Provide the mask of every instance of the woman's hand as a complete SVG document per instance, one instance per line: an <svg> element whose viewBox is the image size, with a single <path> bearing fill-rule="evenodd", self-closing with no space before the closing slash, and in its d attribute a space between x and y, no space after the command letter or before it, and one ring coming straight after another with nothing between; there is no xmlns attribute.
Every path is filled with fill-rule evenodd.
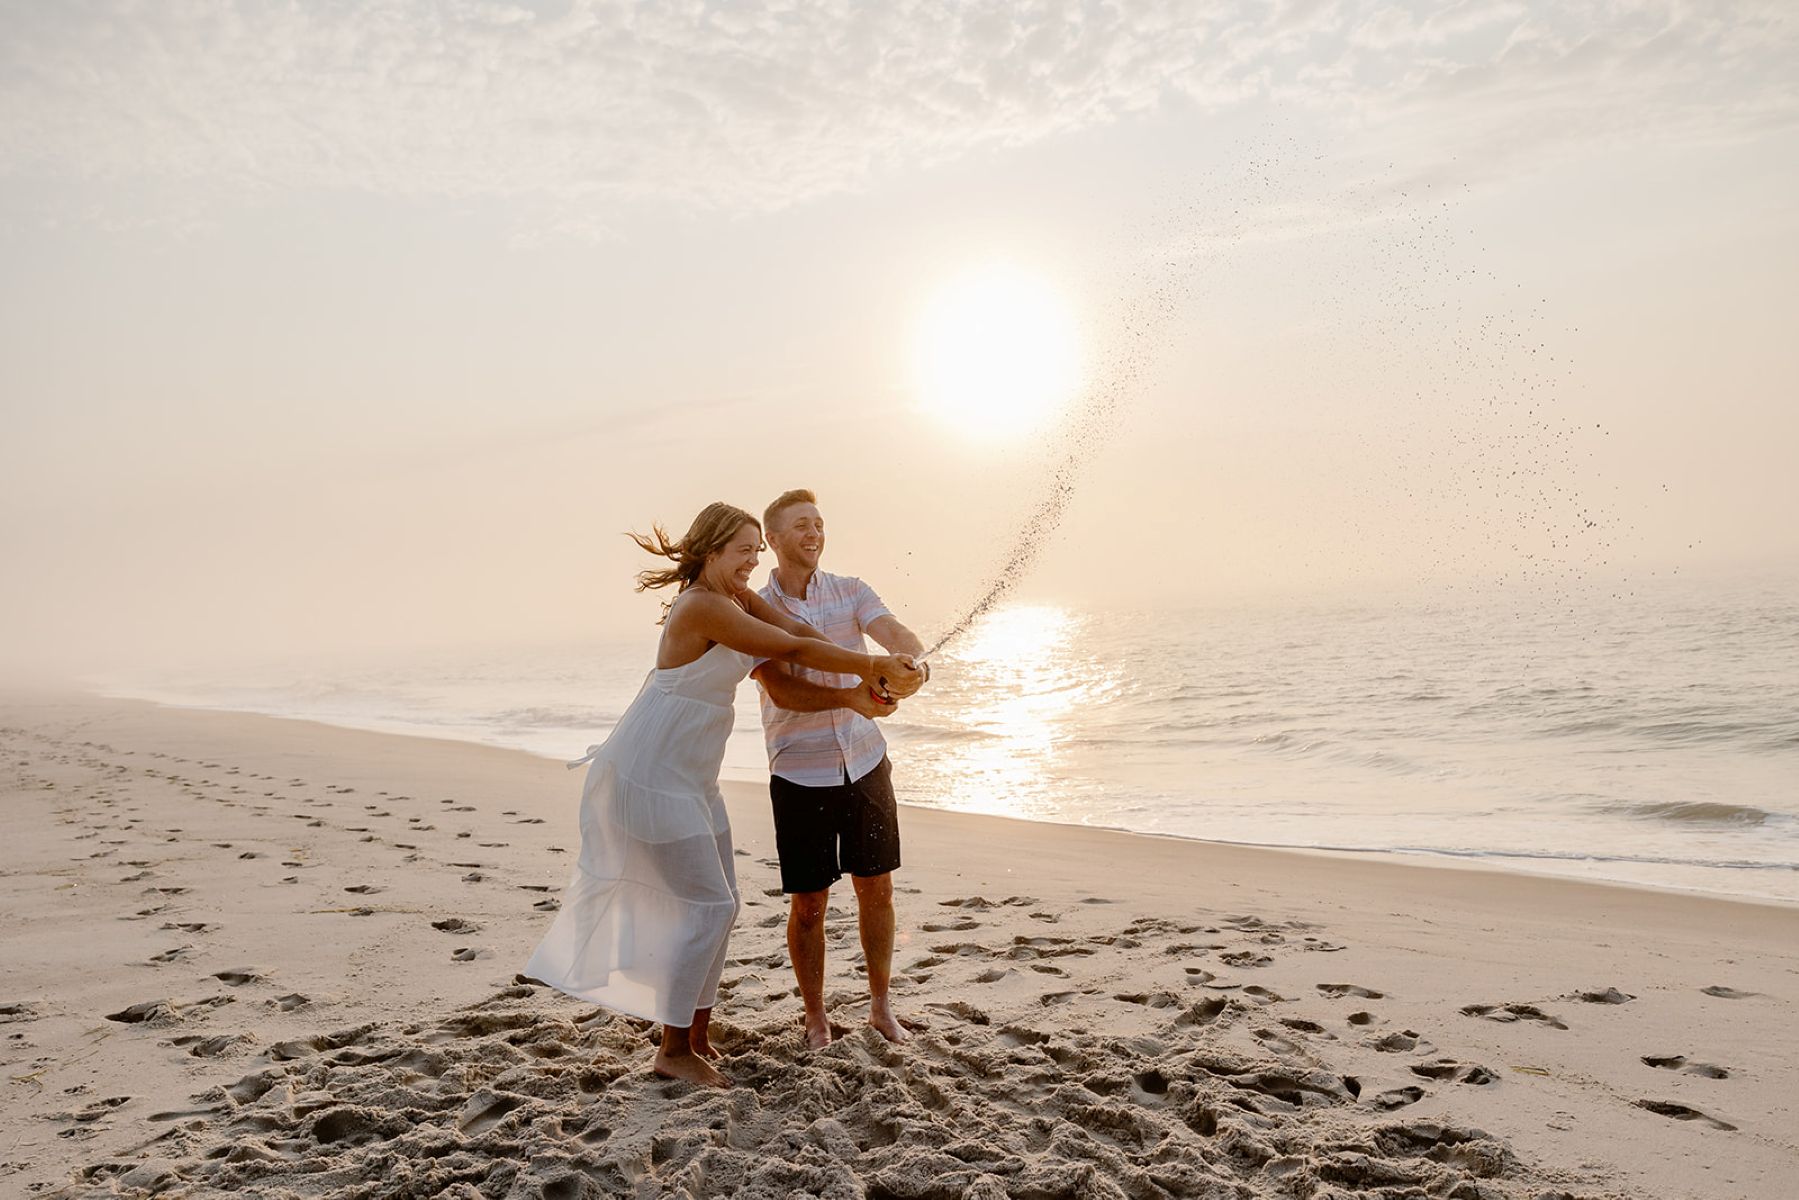
<svg viewBox="0 0 1799 1200"><path fill-rule="evenodd" d="M863 677L876 689L895 699L901 699L913 695L923 683L925 676L909 655L875 656L871 662L871 670Z"/></svg>

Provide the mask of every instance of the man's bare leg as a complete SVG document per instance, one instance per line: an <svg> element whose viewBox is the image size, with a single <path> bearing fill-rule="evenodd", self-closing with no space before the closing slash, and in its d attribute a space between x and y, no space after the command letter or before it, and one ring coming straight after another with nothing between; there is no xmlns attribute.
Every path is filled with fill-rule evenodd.
<svg viewBox="0 0 1799 1200"><path fill-rule="evenodd" d="M709 1061L695 1053L691 1043L689 1029L664 1024L662 1031L661 1043L653 1062L654 1072L664 1077L686 1081L704 1086L729 1087L729 1080L714 1068Z"/></svg>
<svg viewBox="0 0 1799 1200"><path fill-rule="evenodd" d="M807 1045L813 1049L821 1048L831 1043L832 1035L824 1004L825 922L829 893L829 888L821 891L791 894L787 938L790 957L802 997Z"/></svg>
<svg viewBox="0 0 1799 1200"><path fill-rule="evenodd" d="M709 1042L709 1022L712 1008L702 1008L695 1011L693 1023L689 1031L689 1043L693 1053L707 1059L717 1060L721 1055Z"/></svg>
<svg viewBox="0 0 1799 1200"><path fill-rule="evenodd" d="M853 878L858 905L858 924L865 960L870 996L869 1023L890 1042L899 1043L906 1041L909 1036L890 1010L889 992L896 923L891 872L875 876Z"/></svg>

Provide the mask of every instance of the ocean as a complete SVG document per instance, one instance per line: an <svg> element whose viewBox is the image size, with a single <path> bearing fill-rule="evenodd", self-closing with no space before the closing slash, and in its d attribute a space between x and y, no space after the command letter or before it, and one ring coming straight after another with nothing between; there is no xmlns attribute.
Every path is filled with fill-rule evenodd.
<svg viewBox="0 0 1799 1200"><path fill-rule="evenodd" d="M883 722L904 803L1233 843L1356 852L1799 902L1799 598L1772 587L1675 591L1572 608L1494 596L1441 601L1247 605L1163 611L1093 611L1049 604L1016 604L990 613L934 659L932 684ZM648 627L573 644L354 663L268 662L225 670L146 671L89 680L101 692L174 704L306 718L351 727L477 741L567 759L606 737L652 665L656 629ZM754 683L743 685L724 769L727 778L767 779Z"/></svg>

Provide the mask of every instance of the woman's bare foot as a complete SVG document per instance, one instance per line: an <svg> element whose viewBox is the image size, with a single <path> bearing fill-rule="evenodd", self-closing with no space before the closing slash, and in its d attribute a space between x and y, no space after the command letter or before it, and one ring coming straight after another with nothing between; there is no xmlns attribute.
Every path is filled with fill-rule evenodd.
<svg viewBox="0 0 1799 1200"><path fill-rule="evenodd" d="M675 1054L659 1049L654 1057L653 1068L656 1074L666 1078L681 1080L703 1086L726 1088L731 1086L730 1081L712 1066L710 1062L694 1053Z"/></svg>
<svg viewBox="0 0 1799 1200"><path fill-rule="evenodd" d="M808 1013L805 1019L805 1033L808 1048L815 1050L825 1048L833 1041L834 1032L827 1017L821 1014L815 1017Z"/></svg>
<svg viewBox="0 0 1799 1200"><path fill-rule="evenodd" d="M664 1025L660 1043L653 1065L656 1073L667 1078L683 1080L704 1086L729 1087L731 1082L713 1067L709 1060L719 1056L709 1043L709 1021L711 1009L697 1009L691 1027L686 1028Z"/></svg>
<svg viewBox="0 0 1799 1200"><path fill-rule="evenodd" d="M872 1000L868 1024L874 1028L890 1043L900 1044L908 1041L910 1035L893 1014L888 1000L884 997L878 1000Z"/></svg>
<svg viewBox="0 0 1799 1200"><path fill-rule="evenodd" d="M707 1059L715 1060L720 1058L720 1053L713 1048L709 1040L709 1032L711 1008L696 1009L694 1020L687 1032L687 1047L693 1053ZM664 1039L663 1050L678 1054L681 1049L679 1036Z"/></svg>

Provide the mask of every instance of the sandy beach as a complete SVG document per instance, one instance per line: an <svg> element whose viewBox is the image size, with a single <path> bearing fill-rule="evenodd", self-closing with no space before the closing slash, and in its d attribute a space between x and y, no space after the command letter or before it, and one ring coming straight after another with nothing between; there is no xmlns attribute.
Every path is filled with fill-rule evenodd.
<svg viewBox="0 0 1799 1200"><path fill-rule="evenodd" d="M907 808L895 988L914 1040L893 1048L864 1026L853 900L844 888L830 919L829 999L844 1037L819 1053L803 1050L764 791L728 784L745 906L714 1027L734 1089L707 1092L650 1075L650 1028L519 978L572 867L580 774L523 753L267 718L65 696L0 699L0 799L8 820L0 858L0 1191L8 1195L999 1197L1791 1197L1799 1170L1799 908L1338 856L1285 853Z"/></svg>

